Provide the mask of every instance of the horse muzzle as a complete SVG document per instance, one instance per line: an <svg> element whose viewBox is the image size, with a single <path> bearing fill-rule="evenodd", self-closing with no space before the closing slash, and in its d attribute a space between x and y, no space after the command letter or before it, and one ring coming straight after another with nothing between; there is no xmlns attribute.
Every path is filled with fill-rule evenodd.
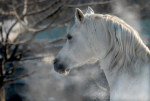
<svg viewBox="0 0 150 101"><path fill-rule="evenodd" d="M67 67L65 64L61 63L59 59L55 59L53 64L54 66L54 70L57 72L62 74L65 73L69 72L69 68L68 70Z"/></svg>

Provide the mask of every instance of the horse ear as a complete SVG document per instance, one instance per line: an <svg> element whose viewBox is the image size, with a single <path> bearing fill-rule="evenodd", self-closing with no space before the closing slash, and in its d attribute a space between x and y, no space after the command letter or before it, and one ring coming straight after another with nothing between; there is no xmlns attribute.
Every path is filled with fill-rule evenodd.
<svg viewBox="0 0 150 101"><path fill-rule="evenodd" d="M78 8L76 8L75 15L76 22L82 23L84 20L84 15L82 11Z"/></svg>
<svg viewBox="0 0 150 101"><path fill-rule="evenodd" d="M90 7L88 5L88 8L86 12L88 14L94 14L94 10Z"/></svg>

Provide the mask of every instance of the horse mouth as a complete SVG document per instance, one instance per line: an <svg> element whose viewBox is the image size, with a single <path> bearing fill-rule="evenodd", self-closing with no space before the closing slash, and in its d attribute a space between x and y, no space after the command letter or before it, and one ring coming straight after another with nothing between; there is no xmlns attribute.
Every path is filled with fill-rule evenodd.
<svg viewBox="0 0 150 101"><path fill-rule="evenodd" d="M57 70L56 72L60 73L61 74L68 75L70 71L70 69L66 69L62 70Z"/></svg>

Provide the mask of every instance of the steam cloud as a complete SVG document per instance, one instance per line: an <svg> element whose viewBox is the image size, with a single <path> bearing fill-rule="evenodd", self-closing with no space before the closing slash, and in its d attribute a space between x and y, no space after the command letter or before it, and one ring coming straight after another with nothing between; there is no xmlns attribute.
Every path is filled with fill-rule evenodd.
<svg viewBox="0 0 150 101"><path fill-rule="evenodd" d="M99 99L106 101L109 100L109 89L108 84L102 70L98 70L99 64L98 66L97 62L90 64L84 64L79 67L71 72L68 76L66 76L56 73L53 69L53 67L52 62L46 62L54 57L52 55L51 57L47 57L37 63L37 61L35 62L30 62L24 63L25 67L28 67L28 72L36 70L37 72L33 75L26 79L27 84L28 83L29 88L29 92L30 98L29 96L30 101L82 101L80 100L90 101L86 99L89 99L91 100L98 99L94 101L99 101ZM126 4L125 0L118 0L113 6L114 15L115 14L119 16L119 17L123 19L129 24L135 28L138 32L142 32L141 29L139 22L138 24L139 19L138 12L133 12L126 9ZM90 66L91 67L93 68L91 70ZM86 69L83 68L87 67L86 68Z"/></svg>

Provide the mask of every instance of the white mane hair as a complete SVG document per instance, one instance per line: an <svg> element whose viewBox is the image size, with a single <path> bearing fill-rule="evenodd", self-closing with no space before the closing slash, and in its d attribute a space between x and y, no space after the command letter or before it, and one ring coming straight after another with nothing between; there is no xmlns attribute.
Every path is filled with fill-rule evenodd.
<svg viewBox="0 0 150 101"><path fill-rule="evenodd" d="M92 21L96 24L97 20L101 20L101 22L103 26L107 32L106 35L109 41L110 45L108 50L107 53L106 58L110 53L112 57L110 58L112 59L110 65L109 64L109 69L111 70L114 68L118 67L118 71L119 70L123 68L126 70L134 72L135 66L136 68L142 65L142 63L144 63L150 61L150 51L149 49L144 43L140 37L137 31L133 29L130 25L127 24L122 20L115 16L106 14L105 15L101 14L90 14L86 13L85 16L86 19L90 19ZM86 24L86 21L85 22Z"/></svg>

